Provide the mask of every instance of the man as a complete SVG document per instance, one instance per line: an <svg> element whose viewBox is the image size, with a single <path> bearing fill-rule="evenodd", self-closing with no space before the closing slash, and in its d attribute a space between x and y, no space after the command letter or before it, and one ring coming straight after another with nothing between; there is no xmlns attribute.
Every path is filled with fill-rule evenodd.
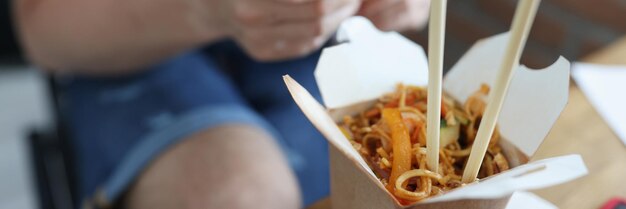
<svg viewBox="0 0 626 209"><path fill-rule="evenodd" d="M76 156L79 187L83 207L173 208L298 208L312 203L328 195L328 165L325 141L304 118L292 101L282 83L280 75L289 74L319 97L312 74L321 48L331 38L341 21L354 15L362 15L372 20L377 27L386 30L422 29L428 14L428 0L116 0L14 0L12 4L15 27L22 47L29 60L43 69L61 75L61 80L64 115L68 121Z"/></svg>

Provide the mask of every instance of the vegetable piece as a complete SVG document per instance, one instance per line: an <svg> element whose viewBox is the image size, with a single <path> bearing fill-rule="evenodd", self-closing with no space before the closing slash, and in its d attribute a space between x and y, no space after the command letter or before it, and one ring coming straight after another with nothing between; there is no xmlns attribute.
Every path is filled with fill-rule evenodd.
<svg viewBox="0 0 626 209"><path fill-rule="evenodd" d="M393 158L390 178L386 188L393 194L395 189L395 185L398 177L405 172L411 169L411 146L409 134L407 129L403 121L401 116L401 112L396 108L385 108L382 113L382 117L384 121L389 128L391 132L392 144Z"/></svg>
<svg viewBox="0 0 626 209"><path fill-rule="evenodd" d="M458 121L463 125L468 125L470 122L468 118L466 117L465 113L458 110L454 110L455 115L454 115L457 121Z"/></svg>
<svg viewBox="0 0 626 209"><path fill-rule="evenodd" d="M441 147L445 147L449 144L454 142L457 141L460 135L460 124L457 123L456 125L452 126L442 126L440 133L440 145Z"/></svg>

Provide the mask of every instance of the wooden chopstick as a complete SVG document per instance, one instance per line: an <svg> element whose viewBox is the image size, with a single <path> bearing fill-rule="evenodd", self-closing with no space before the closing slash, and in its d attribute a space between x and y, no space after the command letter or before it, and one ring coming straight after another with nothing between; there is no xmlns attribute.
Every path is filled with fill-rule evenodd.
<svg viewBox="0 0 626 209"><path fill-rule="evenodd" d="M506 49L504 58L499 71L494 85L490 93L488 102L479 127L462 179L464 183L469 183L476 180L481 165L490 140L496 125L497 120L511 80L515 69L519 66L520 57L524 47L531 27L541 0L519 0L511 28L508 45Z"/></svg>
<svg viewBox="0 0 626 209"><path fill-rule="evenodd" d="M443 61L445 37L445 27L447 0L431 0L429 27L429 43L428 47L429 63L428 92L427 109L427 142L426 146L427 150L427 163L429 170L438 173L440 138L440 120L441 114Z"/></svg>

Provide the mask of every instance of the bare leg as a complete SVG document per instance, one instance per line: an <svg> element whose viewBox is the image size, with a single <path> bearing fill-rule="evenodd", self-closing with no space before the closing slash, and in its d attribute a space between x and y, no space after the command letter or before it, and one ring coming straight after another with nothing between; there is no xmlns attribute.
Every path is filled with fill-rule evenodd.
<svg viewBox="0 0 626 209"><path fill-rule="evenodd" d="M246 125L224 125L203 131L189 137L157 158L139 177L135 184L128 191L124 205L128 208L139 209L187 208L220 209L228 208L232 209L245 208L266 209L296 208L301 207L301 198L295 177L270 135L260 128Z"/></svg>

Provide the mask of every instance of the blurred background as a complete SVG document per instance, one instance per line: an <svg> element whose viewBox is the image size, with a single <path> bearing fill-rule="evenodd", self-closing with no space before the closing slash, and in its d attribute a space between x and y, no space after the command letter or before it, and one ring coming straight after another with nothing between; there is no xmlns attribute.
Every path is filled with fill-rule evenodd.
<svg viewBox="0 0 626 209"><path fill-rule="evenodd" d="M0 209L26 209L37 208L37 201L35 177L33 171L33 161L31 161L29 141L28 137L31 131L45 127L49 127L50 111L49 99L42 75L33 69L28 69L23 66L3 64L0 70Z"/></svg>
<svg viewBox="0 0 626 209"><path fill-rule="evenodd" d="M561 55L571 60L577 60L599 49L624 35L626 25L623 21L626 17L626 1L620 0L596 0L592 1L578 0L547 0L542 2L538 12L521 62L531 68L542 68L550 65ZM472 44L478 40L499 33L508 31L516 5L517 0L464 0L462 1L449 1L448 6L446 34L445 65L448 70ZM427 29L420 32L410 33L406 35L427 48Z"/></svg>
<svg viewBox="0 0 626 209"><path fill-rule="evenodd" d="M49 129L54 129L52 90L46 81L48 77L31 67L18 56L11 54L0 54L0 209L20 209L35 208L43 201L39 199L38 178L34 171L38 164L45 170L66 162L61 158L54 160L54 155L43 156L48 159L48 164L42 164L36 159L42 155L34 156L32 150L40 146L32 143L33 137L41 139L41 134L50 133ZM560 54L571 60L578 60L622 37L626 29L626 0L548 0L543 1L533 27L529 41L522 59L522 63L532 68L540 68L550 65ZM445 68L449 69L476 40L507 31L517 2L513 0L451 0L448 5ZM427 48L427 29L420 32L412 32L404 34ZM55 195L63 197L69 190L60 189ZM62 149L55 145L50 148L57 151ZM16 46L0 46L2 48Z"/></svg>

